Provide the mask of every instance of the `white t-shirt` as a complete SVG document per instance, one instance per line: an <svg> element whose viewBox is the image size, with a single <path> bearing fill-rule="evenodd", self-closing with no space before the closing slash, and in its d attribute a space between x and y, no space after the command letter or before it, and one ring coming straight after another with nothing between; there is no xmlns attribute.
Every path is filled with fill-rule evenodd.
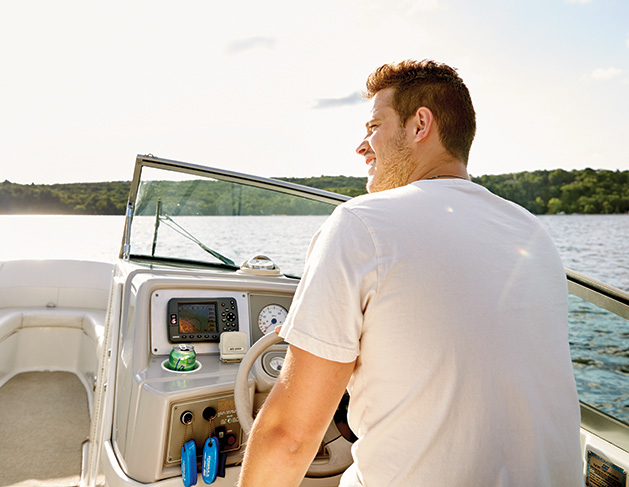
<svg viewBox="0 0 629 487"><path fill-rule="evenodd" d="M281 334L289 343L325 359L342 362L358 361L348 387L350 393L349 422L359 439L352 448L354 463L343 476L342 486L550 486L583 486L579 436L580 414L569 349L567 317L567 287L564 269L553 243L536 218L518 206L469 181L449 179L416 182L401 188L358 197L338 207L313 239L303 276Z"/></svg>

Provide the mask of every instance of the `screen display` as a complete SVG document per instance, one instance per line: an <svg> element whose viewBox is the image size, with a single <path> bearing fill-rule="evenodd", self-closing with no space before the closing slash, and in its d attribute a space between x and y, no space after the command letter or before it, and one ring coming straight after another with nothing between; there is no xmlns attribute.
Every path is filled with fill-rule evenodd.
<svg viewBox="0 0 629 487"><path fill-rule="evenodd" d="M178 307L179 323L179 333L197 333L201 332L208 333L218 333L218 329L216 315L216 303L179 303Z"/></svg>

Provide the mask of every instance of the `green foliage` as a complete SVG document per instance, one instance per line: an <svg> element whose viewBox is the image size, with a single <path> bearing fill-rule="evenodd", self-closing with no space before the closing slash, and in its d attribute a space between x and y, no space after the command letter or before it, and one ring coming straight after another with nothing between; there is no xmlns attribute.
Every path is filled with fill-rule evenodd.
<svg viewBox="0 0 629 487"><path fill-rule="evenodd" d="M589 168L582 170L567 171L560 169L549 171L538 171L476 177L472 180L486 187L496 194L519 204L536 214L577 213L602 214L629 212L629 171L595 170Z"/></svg>
<svg viewBox="0 0 629 487"><path fill-rule="evenodd" d="M286 181L307 186L325 190L354 197L366 193L366 189L367 177L329 176L322 176L320 177L298 178L276 178Z"/></svg>
<svg viewBox="0 0 629 487"><path fill-rule="evenodd" d="M124 214L130 187L130 182L75 183L71 184L36 185L22 185L4 181L0 186L0 214L82 214L109 215Z"/></svg>
<svg viewBox="0 0 629 487"><path fill-rule="evenodd" d="M196 180L172 182L168 181L153 181L145 183L140 188L137 207L135 211L135 215L155 215L159 199L161 207L160 214L172 216L238 216L249 215L253 216L272 215L325 215L331 213L333 207L324 203L251 186L245 186L224 181L206 180Z"/></svg>
<svg viewBox="0 0 629 487"><path fill-rule="evenodd" d="M544 170L497 175L487 175L471 178L477 183L504 198L515 202L537 214L576 213L629 213L629 171L588 170ZM0 184L0 214L80 214L119 215L124 214L130 187L130 182L81 183L45 185L22 185L6 181ZM226 215L237 214L294 214L317 213L316 203L305 201L301 203L274 193L231 185L212 186L212 182L196 182L201 187L194 189L204 194L203 199L197 199L196 207L176 208L165 208L165 212L172 215L182 214ZM291 182L348 195L353 197L365 193L366 178L338 176L323 176L308 178L278 178ZM155 182L154 196L147 195L146 214L154 214L157 194L161 195L165 205L168 200L168 187L159 188ZM173 203L173 194L169 204Z"/></svg>

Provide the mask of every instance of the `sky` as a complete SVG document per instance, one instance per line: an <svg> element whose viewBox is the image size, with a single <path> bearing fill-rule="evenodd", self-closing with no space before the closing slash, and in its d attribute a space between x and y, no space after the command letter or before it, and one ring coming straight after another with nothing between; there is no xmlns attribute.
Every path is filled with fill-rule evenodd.
<svg viewBox="0 0 629 487"><path fill-rule="evenodd" d="M366 176L366 164L353 152L363 138L371 102L360 97L368 74L382 64L407 59L432 59L455 66L471 92L477 115L477 134L471 150L468 171L475 176L555 168L629 170L629 1L623 0L319 0L315 2L280 0L224 2L189 0L135 0L99 2L66 0L0 0L0 180L26 184L131 180L136 154L146 154L270 177L299 177L329 175Z"/></svg>

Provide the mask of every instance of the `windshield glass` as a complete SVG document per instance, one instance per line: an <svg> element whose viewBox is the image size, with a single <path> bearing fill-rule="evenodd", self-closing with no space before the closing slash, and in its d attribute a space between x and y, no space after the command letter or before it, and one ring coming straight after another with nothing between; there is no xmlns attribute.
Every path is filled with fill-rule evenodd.
<svg viewBox="0 0 629 487"><path fill-rule="evenodd" d="M240 266L247 259L258 254L267 255L286 274L301 275L308 246L312 236L338 203L327 203L251 185L143 166L137 192L130 234L130 255L135 257L184 260Z"/></svg>

